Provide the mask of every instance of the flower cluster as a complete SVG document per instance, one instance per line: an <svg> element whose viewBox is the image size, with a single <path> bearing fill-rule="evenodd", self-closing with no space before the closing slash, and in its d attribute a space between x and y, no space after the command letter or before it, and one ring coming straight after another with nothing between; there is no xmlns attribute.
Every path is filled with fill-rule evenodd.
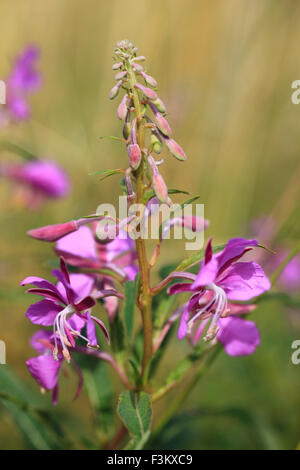
<svg viewBox="0 0 300 470"><path fill-rule="evenodd" d="M56 284L37 277L26 278L21 285L34 284L28 292L44 297L41 301L30 306L26 314L31 322L52 329L36 333L31 342L40 355L27 361L29 371L44 390L53 390L54 403L57 399L58 373L64 361L73 362L79 374L79 370L71 355L74 350L88 355L92 348L99 348L95 325L99 325L109 342L109 334L103 322L95 314L98 299L104 305L109 325L113 325L118 315L120 299L124 299L122 284L126 281L137 280L131 302L136 304L141 312L144 346L140 376L133 386L139 388L146 383L150 361L173 323L179 319L178 339L187 337L193 347L201 340L209 344L208 349L218 341L223 344L226 352L233 356L252 354L260 342L258 329L254 323L244 317L255 308L254 299L271 288L270 282L260 265L253 261L239 261L259 245L255 239L234 238L230 240L222 250L214 252L211 239L207 243L203 261L199 255L200 264L197 275L189 270L196 262L182 264L186 270L174 270L156 286L151 285L150 271L158 260L161 244L172 227L181 226L196 232L204 231L210 223L200 216L178 214L166 220L162 227L152 256L148 261L144 238L137 237L134 242L130 235L132 226L139 227L150 218L161 204L174 205L169 196L170 192L160 172L161 160L156 160L153 154L161 154L164 143L168 152L182 162L186 159L185 153L172 137L171 128L165 116L167 108L158 96L156 80L148 74L144 65L145 57L137 55L137 49L128 41L120 41L115 50L115 62L113 66L117 83L111 90L109 97L113 100L123 88L125 93L117 109L118 118L123 121L123 136L129 158L129 167L122 170L107 170L109 174L123 173L121 185L130 207L127 216L120 220L107 215L94 214L75 220L30 230L28 234L35 239L56 243L54 250L60 258L60 268L51 273L58 279ZM166 296L181 294L190 295L163 323L154 339L152 324L155 314L152 309L152 298L168 286ZM130 211L134 203L145 205L142 217L137 218ZM125 376L126 366L123 362L121 370L115 367L126 386L131 387ZM79 391L83 381L80 374ZM176 278L181 281L169 285ZM67 270L72 266L72 274Z"/></svg>

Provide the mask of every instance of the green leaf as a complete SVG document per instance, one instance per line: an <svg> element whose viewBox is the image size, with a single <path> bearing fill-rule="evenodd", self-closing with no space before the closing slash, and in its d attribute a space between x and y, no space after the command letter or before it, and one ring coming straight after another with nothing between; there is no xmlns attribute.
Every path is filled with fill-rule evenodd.
<svg viewBox="0 0 300 470"><path fill-rule="evenodd" d="M154 197L155 197L155 193L154 190L151 189L145 193L143 199L142 198L142 203L145 204ZM175 189L170 189L172 188L168 189L168 194L184 194L188 195L189 193L189 192L181 190Z"/></svg>
<svg viewBox="0 0 300 470"><path fill-rule="evenodd" d="M124 391L119 398L118 409L118 413L121 419L128 430L132 438L127 447L129 449L142 449L150 435L150 430L152 414L151 399L147 393L143 392Z"/></svg>
<svg viewBox="0 0 300 470"><path fill-rule="evenodd" d="M14 153L18 155L27 160L36 160L37 158L36 156L29 151L15 144L8 141L0 141L0 150L6 150L12 153Z"/></svg>
<svg viewBox="0 0 300 470"><path fill-rule="evenodd" d="M133 329L134 323L134 314L135 300L136 286L134 281L127 281L129 282L125 282L125 294L124 311L124 315L125 327L128 340L130 341Z"/></svg>
<svg viewBox="0 0 300 470"><path fill-rule="evenodd" d="M184 260L176 267L175 271L180 271L185 270L203 259L205 254L205 249L203 248ZM214 247L213 248L213 253L217 253L221 251L225 248L226 244L222 244L224 245L218 245Z"/></svg>
<svg viewBox="0 0 300 470"><path fill-rule="evenodd" d="M108 170L101 170L90 173L89 172L89 176L100 175L102 176L100 180L101 181L102 181L108 177L109 177L116 174L120 174L120 173L124 174L125 170L123 169L112 169Z"/></svg>

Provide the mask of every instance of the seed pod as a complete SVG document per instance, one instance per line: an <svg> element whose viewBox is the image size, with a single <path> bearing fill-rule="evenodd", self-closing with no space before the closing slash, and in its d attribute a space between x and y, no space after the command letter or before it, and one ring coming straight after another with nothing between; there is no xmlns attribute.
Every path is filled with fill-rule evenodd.
<svg viewBox="0 0 300 470"><path fill-rule="evenodd" d="M177 142L170 138L165 138L165 142L168 149L171 154L172 155L179 160L182 161L186 160L186 156L183 150Z"/></svg>
<svg viewBox="0 0 300 470"><path fill-rule="evenodd" d="M124 120L126 118L128 110L127 105L127 100L128 96L129 95L125 94L120 104L119 105L117 112L118 117L120 120Z"/></svg>
<svg viewBox="0 0 300 470"><path fill-rule="evenodd" d="M151 136L151 141L152 147L155 153L157 154L161 153L162 149L162 144L159 139L155 133L152 133Z"/></svg>
<svg viewBox="0 0 300 470"><path fill-rule="evenodd" d="M144 72L141 72L140 74L144 79L149 86L156 88L157 86L157 82L152 76L148 75Z"/></svg>
<svg viewBox="0 0 300 470"><path fill-rule="evenodd" d="M166 108L164 104L160 98L155 99L157 100L153 100L153 103L156 107L159 112L164 114L165 112L166 114Z"/></svg>
<svg viewBox="0 0 300 470"><path fill-rule="evenodd" d="M140 148L138 144L129 144L127 148L129 156L130 165L133 170L137 170L141 162L141 158L142 156Z"/></svg>
<svg viewBox="0 0 300 470"><path fill-rule="evenodd" d="M119 62L114 64L113 63L112 70L117 70L121 68L123 64L122 62Z"/></svg>
<svg viewBox="0 0 300 470"><path fill-rule="evenodd" d="M122 84L122 80L120 80L110 91L109 95L109 99L113 99L118 95L119 91L120 88Z"/></svg>
<svg viewBox="0 0 300 470"><path fill-rule="evenodd" d="M120 71L116 73L114 78L117 80L121 80L122 79L127 75L127 71Z"/></svg>
<svg viewBox="0 0 300 470"><path fill-rule="evenodd" d="M140 84L141 83L136 83L135 86L138 89L144 94L144 96L151 100L155 100L157 99L157 95L155 91Z"/></svg>

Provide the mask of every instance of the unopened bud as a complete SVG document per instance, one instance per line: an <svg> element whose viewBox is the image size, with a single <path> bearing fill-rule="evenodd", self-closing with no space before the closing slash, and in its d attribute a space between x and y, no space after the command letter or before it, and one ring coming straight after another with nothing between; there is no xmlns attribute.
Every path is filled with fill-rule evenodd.
<svg viewBox="0 0 300 470"><path fill-rule="evenodd" d="M140 84L141 83L136 83L135 86L138 89L144 94L144 96L151 100L155 100L157 99L157 95L155 91Z"/></svg>
<svg viewBox="0 0 300 470"><path fill-rule="evenodd" d="M159 129L164 135L165 136L169 137L170 136L172 132L167 120L161 114L157 113L156 112L155 118L157 125L157 126Z"/></svg>
<svg viewBox="0 0 300 470"><path fill-rule="evenodd" d="M126 118L128 110L127 107L127 100L128 96L129 95L125 94L118 108L117 113L118 117L120 120L124 120Z"/></svg>
<svg viewBox="0 0 300 470"><path fill-rule="evenodd" d="M152 76L145 74L147 73L141 72L141 75L144 79L148 85L154 88L158 87L157 86L157 82Z"/></svg>
<svg viewBox="0 0 300 470"><path fill-rule="evenodd" d="M114 78L117 80L121 80L122 79L127 75L127 71L121 71L116 73Z"/></svg>
<svg viewBox="0 0 300 470"><path fill-rule="evenodd" d="M50 225L28 231L27 234L31 237L40 240L49 242L53 242L58 240L63 237L77 230L78 228L76 221L70 221L65 223L59 224Z"/></svg>
<svg viewBox="0 0 300 470"><path fill-rule="evenodd" d="M166 113L166 108L163 102L160 98L155 99L157 100L153 100L153 104L156 106L157 110L161 113Z"/></svg>
<svg viewBox="0 0 300 470"><path fill-rule="evenodd" d="M140 64L134 63L132 65L135 71L139 72L143 72L143 68Z"/></svg>
<svg viewBox="0 0 300 470"><path fill-rule="evenodd" d="M182 228L183 227L187 228L194 232L199 232L205 230L209 225L209 221L199 216L193 216L183 215L181 219Z"/></svg>
<svg viewBox="0 0 300 470"><path fill-rule="evenodd" d="M186 156L183 150L177 142L170 138L165 138L165 142L168 149L171 154L176 158L181 161L182 161L186 160Z"/></svg>
<svg viewBox="0 0 300 470"><path fill-rule="evenodd" d="M109 95L109 99L113 99L118 95L119 91L120 88L122 84L122 80L120 80L110 91Z"/></svg>
<svg viewBox="0 0 300 470"><path fill-rule="evenodd" d="M140 164L141 160L141 152L140 148L138 144L129 144L127 148L129 156L130 165L133 170L137 170Z"/></svg>
<svg viewBox="0 0 300 470"><path fill-rule="evenodd" d="M122 62L118 62L118 63L113 64L112 68L113 70L117 70L121 68L123 64Z"/></svg>
<svg viewBox="0 0 300 470"><path fill-rule="evenodd" d="M161 153L162 149L162 144L156 134L152 133L151 136L151 141L152 147L155 153L157 154Z"/></svg>
<svg viewBox="0 0 300 470"><path fill-rule="evenodd" d="M131 128L130 122L125 122L123 128L123 135L124 139L126 139L127 140L130 134Z"/></svg>
<svg viewBox="0 0 300 470"><path fill-rule="evenodd" d="M135 62L140 61L145 61L146 59L146 57L144 56L138 56L134 58Z"/></svg>
<svg viewBox="0 0 300 470"><path fill-rule="evenodd" d="M156 195L160 202L162 202L166 203L168 199L168 189L164 180L160 173L156 173L158 174L153 175L153 188Z"/></svg>

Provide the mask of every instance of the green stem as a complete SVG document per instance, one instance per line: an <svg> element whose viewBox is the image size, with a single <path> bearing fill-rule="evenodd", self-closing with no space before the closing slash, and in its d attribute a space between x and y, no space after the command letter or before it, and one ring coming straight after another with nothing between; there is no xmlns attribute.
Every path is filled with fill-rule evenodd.
<svg viewBox="0 0 300 470"><path fill-rule="evenodd" d="M300 240L295 247L289 254L281 264L271 277L271 281L272 285L275 283L282 272L291 260L296 256L299 251L300 253Z"/></svg>
<svg viewBox="0 0 300 470"><path fill-rule="evenodd" d="M146 249L144 239L140 237L136 241L136 245L141 278L142 291L138 303L142 315L144 338L144 350L143 355L141 376L142 378L142 384L145 385L147 378L148 365L152 356L152 297L150 283L150 277L149 266L146 253ZM128 69L129 80L131 91L133 98L137 121L137 142L142 152L143 151L144 145L144 130L142 120L143 115L137 90L135 89L136 77L130 64L128 64L127 71ZM143 204L144 188L144 161L143 157L140 165L136 172L136 180L137 204Z"/></svg>

